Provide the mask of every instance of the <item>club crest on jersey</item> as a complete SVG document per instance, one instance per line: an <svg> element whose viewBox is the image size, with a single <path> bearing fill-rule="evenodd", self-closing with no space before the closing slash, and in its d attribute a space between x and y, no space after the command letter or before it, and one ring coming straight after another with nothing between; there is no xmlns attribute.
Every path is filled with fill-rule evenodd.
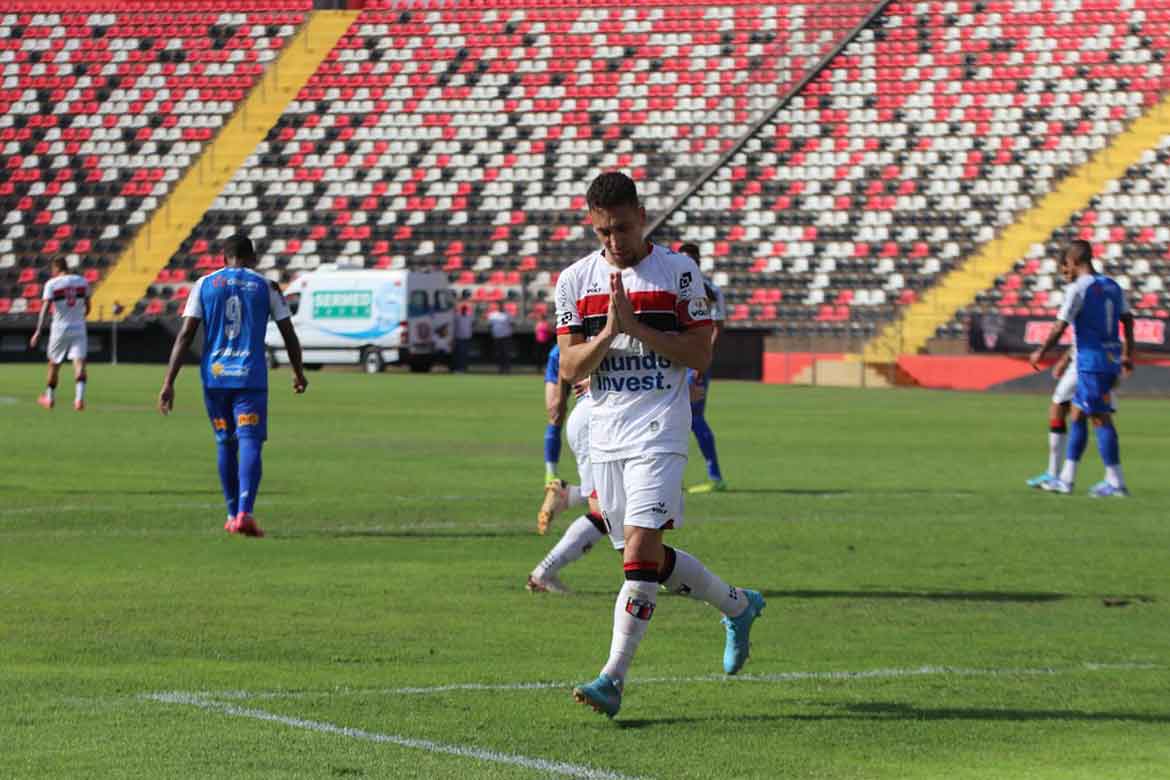
<svg viewBox="0 0 1170 780"><path fill-rule="evenodd" d="M224 372L224 367L222 363L217 362L211 364L210 369L212 376L218 377L222 376Z"/></svg>
<svg viewBox="0 0 1170 780"><path fill-rule="evenodd" d="M635 597L629 597L625 609L627 613L638 619L647 621L652 617L655 607L654 603Z"/></svg>

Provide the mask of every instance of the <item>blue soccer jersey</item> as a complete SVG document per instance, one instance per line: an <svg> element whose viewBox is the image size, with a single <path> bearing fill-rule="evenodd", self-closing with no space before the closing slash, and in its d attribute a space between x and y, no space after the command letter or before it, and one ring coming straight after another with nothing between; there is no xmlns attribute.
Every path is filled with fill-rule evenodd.
<svg viewBox="0 0 1170 780"><path fill-rule="evenodd" d="M1064 300L1058 318L1074 327L1078 372L1119 373L1121 368L1121 343L1119 333L1119 317L1129 312L1124 293L1116 282L1100 274L1087 274L1080 277L1066 288Z"/></svg>
<svg viewBox="0 0 1170 780"><path fill-rule="evenodd" d="M277 285L251 269L229 266L200 279L191 290L183 316L202 319L204 332L201 374L205 389L234 389L267 390L267 375L265 334L269 318L279 321L289 317L289 310Z"/></svg>
<svg viewBox="0 0 1170 780"><path fill-rule="evenodd" d="M546 365L545 382L551 384L557 384L559 381L559 360L560 354L559 349L559 345L554 345L549 354Z"/></svg>

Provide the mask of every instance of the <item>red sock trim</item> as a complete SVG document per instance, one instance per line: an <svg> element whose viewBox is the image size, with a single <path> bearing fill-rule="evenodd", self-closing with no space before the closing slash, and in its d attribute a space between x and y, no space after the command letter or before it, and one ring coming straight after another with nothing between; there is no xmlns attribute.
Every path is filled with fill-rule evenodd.
<svg viewBox="0 0 1170 780"><path fill-rule="evenodd" d="M624 571L651 570L656 572L658 569L658 564L653 561L631 561L623 564Z"/></svg>

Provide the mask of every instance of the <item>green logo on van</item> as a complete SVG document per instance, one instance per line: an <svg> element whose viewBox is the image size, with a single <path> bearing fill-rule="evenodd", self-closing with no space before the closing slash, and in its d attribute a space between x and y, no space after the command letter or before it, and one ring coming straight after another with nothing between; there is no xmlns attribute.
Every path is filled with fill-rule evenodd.
<svg viewBox="0 0 1170 780"><path fill-rule="evenodd" d="M370 319L372 310L372 292L360 290L346 291L317 291L312 294L313 319Z"/></svg>

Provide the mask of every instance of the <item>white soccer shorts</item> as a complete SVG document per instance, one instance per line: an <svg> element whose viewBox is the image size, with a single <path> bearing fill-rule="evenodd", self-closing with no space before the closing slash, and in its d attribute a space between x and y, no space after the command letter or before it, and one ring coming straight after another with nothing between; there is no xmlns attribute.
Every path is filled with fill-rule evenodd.
<svg viewBox="0 0 1170 780"><path fill-rule="evenodd" d="M683 479L687 458L683 455L668 453L656 453L633 458L593 464L594 485L614 549L624 549L624 529L626 525L653 529L682 527L683 521Z"/></svg>
<svg viewBox="0 0 1170 780"><path fill-rule="evenodd" d="M57 332L51 332L48 348L48 360L55 364L60 364L70 360L86 359L88 343L86 329L68 329Z"/></svg>
<svg viewBox="0 0 1170 780"><path fill-rule="evenodd" d="M566 423L566 433L569 445L576 461L579 477L580 491L583 496L587 497L591 495L594 489L594 481L589 457L590 445L589 427L590 423L590 408L591 404L587 401L578 400Z"/></svg>

